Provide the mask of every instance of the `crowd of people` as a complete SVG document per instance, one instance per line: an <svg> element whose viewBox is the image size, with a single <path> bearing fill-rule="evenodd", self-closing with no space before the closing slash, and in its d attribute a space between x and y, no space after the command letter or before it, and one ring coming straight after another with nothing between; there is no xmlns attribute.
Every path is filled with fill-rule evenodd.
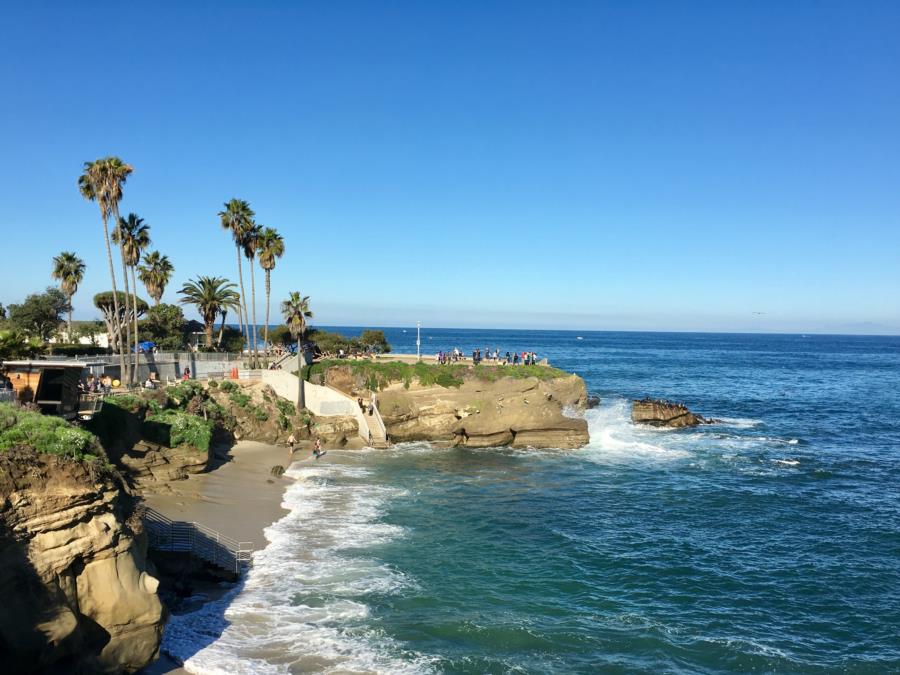
<svg viewBox="0 0 900 675"><path fill-rule="evenodd" d="M476 365L484 361L490 363L502 365L535 365L537 361L537 353L532 351L512 352L507 351L502 354L499 349L492 350L485 348L484 350L478 349L473 350L471 356L472 363ZM464 353L455 347L452 351L448 352L441 351L436 354L436 360L439 364L444 365L468 360Z"/></svg>

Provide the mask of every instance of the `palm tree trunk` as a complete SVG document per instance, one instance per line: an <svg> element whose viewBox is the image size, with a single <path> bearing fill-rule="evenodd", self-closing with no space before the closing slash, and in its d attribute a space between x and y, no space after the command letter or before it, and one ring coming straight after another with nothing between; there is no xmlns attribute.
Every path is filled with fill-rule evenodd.
<svg viewBox="0 0 900 675"><path fill-rule="evenodd" d="M120 238L119 246L121 257L121 262L123 271L125 300L125 322L124 341L125 349L130 352L131 346L131 323L130 292L128 274L128 270L125 259L125 255ZM130 353L126 361L126 375L122 382L132 383L131 358Z"/></svg>
<svg viewBox="0 0 900 675"><path fill-rule="evenodd" d="M267 356L269 352L268 331L270 318L270 270L266 268L265 273L266 310L264 331L265 352Z"/></svg>
<svg viewBox="0 0 900 675"><path fill-rule="evenodd" d="M73 311L72 304L72 295L67 295L69 307L68 309L67 332L67 342L71 344L72 342L72 315Z"/></svg>
<svg viewBox="0 0 900 675"><path fill-rule="evenodd" d="M140 382L139 365L140 367L140 357L138 347L139 340L138 331L138 310L136 290L137 286L136 281L135 266L131 266L132 282L132 303L134 310L134 350L135 356L134 377L136 381Z"/></svg>
<svg viewBox="0 0 900 675"><path fill-rule="evenodd" d="M213 345L213 330L215 318L214 315L211 321L204 319L205 338L206 346L211 349Z"/></svg>
<svg viewBox="0 0 900 675"><path fill-rule="evenodd" d="M121 334L121 329L118 299L117 293L115 272L108 230L108 217L103 214L103 223L104 239L106 247L112 288L114 312L114 318L112 323L112 327L116 333L116 335L109 334L109 346L117 345L119 353L120 375L120 379L124 379L125 365L124 351L121 346L121 343L116 336Z"/></svg>
<svg viewBox="0 0 900 675"><path fill-rule="evenodd" d="M304 355L302 350L300 347L300 341L298 338L298 362L299 366L298 375L298 394L297 409L302 411L305 407L305 394L304 385L303 370L306 364Z"/></svg>
<svg viewBox="0 0 900 675"><path fill-rule="evenodd" d="M225 324L227 313L227 311L222 311L222 318L221 322L220 329L217 341L217 347L221 347L224 332Z"/></svg>
<svg viewBox="0 0 900 675"><path fill-rule="evenodd" d="M239 276L239 280L241 292L240 302L242 306L242 323L241 327L242 335L245 340L245 344L249 345L249 317L246 304L246 296L242 273L241 248L236 246ZM243 332L246 324L247 332Z"/></svg>
<svg viewBox="0 0 900 675"><path fill-rule="evenodd" d="M252 317L253 321L252 334L253 343L252 347L253 353L253 364L254 368L258 367L258 352L257 329L257 319L255 303L255 257L250 259L251 287Z"/></svg>

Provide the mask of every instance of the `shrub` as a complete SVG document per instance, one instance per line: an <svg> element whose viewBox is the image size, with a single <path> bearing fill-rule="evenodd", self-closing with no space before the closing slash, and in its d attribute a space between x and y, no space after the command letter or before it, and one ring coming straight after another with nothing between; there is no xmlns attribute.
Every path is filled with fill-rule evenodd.
<svg viewBox="0 0 900 675"><path fill-rule="evenodd" d="M216 380L210 379L208 382L208 388L211 389L216 389L220 386Z"/></svg>
<svg viewBox="0 0 900 675"><path fill-rule="evenodd" d="M241 408L246 408L251 399L251 396L242 392L238 391L232 391L229 396L229 400L236 405Z"/></svg>
<svg viewBox="0 0 900 675"><path fill-rule="evenodd" d="M226 393L230 393L238 390L239 388L237 384L232 381L228 380L223 380L219 386L220 390Z"/></svg>
<svg viewBox="0 0 900 675"><path fill-rule="evenodd" d="M171 447L182 446L189 446L204 452L208 452L212 436L213 425L210 421L176 410L167 410L147 416L144 427L145 435L157 442Z"/></svg>
<svg viewBox="0 0 900 675"><path fill-rule="evenodd" d="M25 447L32 448L38 452L70 457L80 461L94 461L105 456L97 438L89 432L74 426L60 418L49 416L4 404L0 404L0 451L8 450L15 447Z"/></svg>

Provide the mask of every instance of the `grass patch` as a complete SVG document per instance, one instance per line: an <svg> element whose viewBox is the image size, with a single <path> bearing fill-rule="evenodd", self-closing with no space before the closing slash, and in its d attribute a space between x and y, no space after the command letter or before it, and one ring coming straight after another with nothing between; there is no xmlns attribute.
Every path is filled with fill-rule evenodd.
<svg viewBox="0 0 900 675"><path fill-rule="evenodd" d="M522 379L533 377L544 380L566 377L570 374L557 368L535 365L483 365L453 364L443 365L420 362L413 364L398 362L381 362L346 360L324 360L304 368L304 379L322 373L335 366L348 366L353 374L364 376L368 389L381 390L393 382L403 382L407 389L414 380L425 386L460 387L468 377L491 382L507 377Z"/></svg>
<svg viewBox="0 0 900 675"><path fill-rule="evenodd" d="M96 436L87 431L78 428L59 418L19 408L9 404L0 404L0 451L4 451L17 447L32 448L38 452L72 458L79 461L90 461L105 460L105 455Z"/></svg>

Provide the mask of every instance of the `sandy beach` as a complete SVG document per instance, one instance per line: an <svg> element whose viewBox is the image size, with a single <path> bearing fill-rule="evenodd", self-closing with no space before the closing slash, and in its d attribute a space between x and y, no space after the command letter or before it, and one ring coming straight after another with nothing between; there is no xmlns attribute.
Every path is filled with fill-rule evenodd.
<svg viewBox="0 0 900 675"><path fill-rule="evenodd" d="M290 479L271 475L271 468L276 465L289 468L291 457L288 449L243 440L231 448L216 450L209 472L191 476L186 480L166 484L164 493L145 493L143 499L147 505L173 520L198 522L236 540L252 542L255 551L265 547L264 529L288 512L281 507L283 493ZM142 671L143 675L152 675L186 673L174 660L163 654L158 661ZM305 459L310 453L306 450L299 450L293 454L293 460Z"/></svg>

